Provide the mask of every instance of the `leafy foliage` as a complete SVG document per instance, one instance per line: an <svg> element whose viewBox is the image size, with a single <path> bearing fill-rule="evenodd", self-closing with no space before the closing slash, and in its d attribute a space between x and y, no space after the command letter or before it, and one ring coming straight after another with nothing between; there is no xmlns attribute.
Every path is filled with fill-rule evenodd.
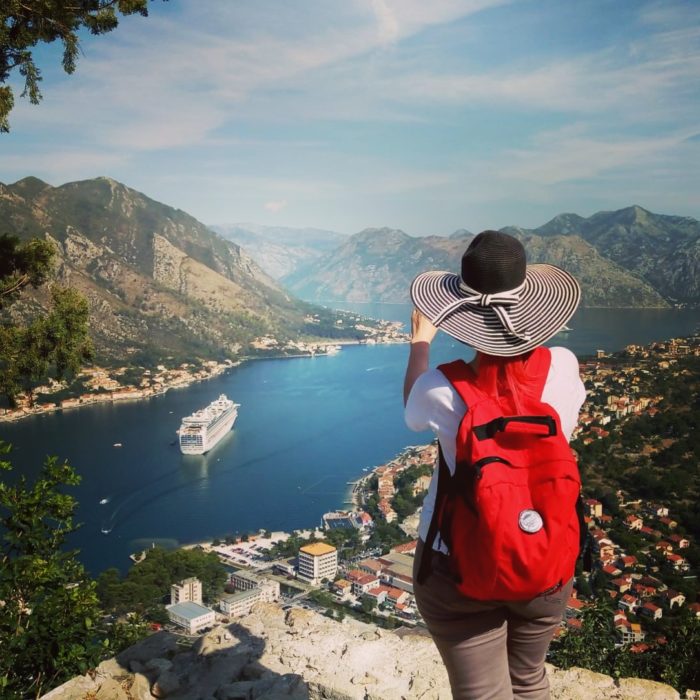
<svg viewBox="0 0 700 700"><path fill-rule="evenodd" d="M55 253L53 246L47 241L35 238L21 244L19 237L5 233L0 236L0 310L5 305L15 300L25 286L30 285L36 288L45 282L50 272Z"/></svg>
<svg viewBox="0 0 700 700"><path fill-rule="evenodd" d="M77 485L80 479L70 466L51 457L46 460L39 478L30 486L22 476L13 487L0 481L0 508L2 532L2 546L0 550L0 598L4 603L0 608L0 694L4 697L36 696L76 674L83 673L98 660L104 648L95 631L100 612L94 583L88 578L74 551L61 551L67 536L77 528L72 519L77 501L63 491L64 487ZM0 468L9 472L11 464L3 459ZM1 445L2 453L8 453L8 446Z"/></svg>
<svg viewBox="0 0 700 700"><path fill-rule="evenodd" d="M125 15L136 14L147 15L147 0L78 0L68 3L61 0L4 0L0 13L0 133L9 131L8 116L14 105L14 95L11 87L1 85L7 81L12 71L16 68L24 80L24 89L21 96L28 97L32 104L38 104L42 98L38 83L42 80L41 71L34 61L33 48L39 43L51 43L59 39L63 45L62 67L68 75L74 72L80 47L78 33L83 27L94 35L107 33L118 27L118 13Z"/></svg>
<svg viewBox="0 0 700 700"><path fill-rule="evenodd" d="M581 617L582 629L568 631L563 637L553 643L550 649L550 662L562 668L577 666L615 677L638 677L668 683L683 694L688 688L700 688L700 668L697 663L700 653L700 621L686 611L682 612L670 634L660 644L651 639L650 649L640 653L631 651L628 646L619 646L612 623L612 607L610 599L601 598L584 610Z"/></svg>
<svg viewBox="0 0 700 700"><path fill-rule="evenodd" d="M32 383L44 379L52 369L59 380L69 373L76 373L84 362L92 357L92 345L88 332L88 301L78 292L71 288L54 287L51 292L53 304L49 313L24 325L16 325L10 322L0 325L0 390L13 404L19 391L31 391Z"/></svg>
<svg viewBox="0 0 700 700"><path fill-rule="evenodd" d="M350 558L362 550L363 546L359 530L353 527L335 528L328 530L325 534L326 541L338 550L340 558Z"/></svg>
<svg viewBox="0 0 700 700"><path fill-rule="evenodd" d="M392 506L401 520L414 513L423 502L424 493L418 493L414 495L413 490L414 484L420 476L429 476L432 472L430 465L417 465L408 468L401 472L395 481L396 493L392 500Z"/></svg>
<svg viewBox="0 0 700 700"><path fill-rule="evenodd" d="M198 548L168 551L161 548L155 548L148 551L145 559L130 569L123 579L118 570L111 568L99 575L97 583L97 593L105 610L119 614L134 612L146 615L151 618L157 615L170 592L170 585L189 577L197 577L202 583L204 600L212 600L223 588L226 578L226 572L215 553L206 553Z"/></svg>
<svg viewBox="0 0 700 700"><path fill-rule="evenodd" d="M577 452L587 495L600 499L606 512L619 519L620 510L615 493L620 488L632 499L640 498L663 502L671 508L680 525L679 531L685 531L696 540L700 539L700 472L697 456L700 446L700 358L690 355L678 358L673 370L661 371L657 368L641 374L639 393L643 396L663 396L655 416L646 414L628 417L608 425L609 435L586 444L581 438L571 444ZM632 550L636 549L632 536L616 533L624 542ZM639 360L625 361L619 357L614 360L622 371L630 363L638 364ZM626 389L621 386L618 393L626 393Z"/></svg>

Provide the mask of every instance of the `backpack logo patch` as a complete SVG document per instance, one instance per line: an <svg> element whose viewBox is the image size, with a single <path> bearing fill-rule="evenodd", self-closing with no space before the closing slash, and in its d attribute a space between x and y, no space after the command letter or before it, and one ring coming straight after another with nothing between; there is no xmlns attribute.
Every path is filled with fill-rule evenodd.
<svg viewBox="0 0 700 700"><path fill-rule="evenodd" d="M541 515L536 510L526 509L521 511L518 518L518 522L520 529L527 533L535 533L542 529L544 523Z"/></svg>

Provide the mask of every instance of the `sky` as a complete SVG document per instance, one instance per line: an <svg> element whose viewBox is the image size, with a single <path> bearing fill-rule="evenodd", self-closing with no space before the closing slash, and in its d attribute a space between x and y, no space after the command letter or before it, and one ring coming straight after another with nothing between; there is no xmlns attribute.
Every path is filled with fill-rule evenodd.
<svg viewBox="0 0 700 700"><path fill-rule="evenodd" d="M566 211L586 216L635 204L655 212L700 218L700 9L698 2L603 0L232 0L152 0L149 17L125 17L114 32L99 37L83 36L77 70L71 77L61 72L59 44L39 47L35 54L43 75L41 105L20 98L19 75L11 81L17 97L9 134L0 134L0 181L8 184L31 174L55 185L106 175L212 225L249 221L267 225L322 228L349 234L370 227L397 227L412 235L447 235L462 227L474 232L511 225L535 227Z"/></svg>

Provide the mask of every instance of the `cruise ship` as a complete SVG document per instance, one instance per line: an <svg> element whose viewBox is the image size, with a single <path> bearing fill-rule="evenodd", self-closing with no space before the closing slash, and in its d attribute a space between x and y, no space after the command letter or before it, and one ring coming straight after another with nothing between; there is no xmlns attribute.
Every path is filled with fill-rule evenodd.
<svg viewBox="0 0 700 700"><path fill-rule="evenodd" d="M203 454L209 451L223 438L233 425L237 417L239 405L229 399L222 393L218 398L206 407L184 418L178 432L180 448L183 454Z"/></svg>

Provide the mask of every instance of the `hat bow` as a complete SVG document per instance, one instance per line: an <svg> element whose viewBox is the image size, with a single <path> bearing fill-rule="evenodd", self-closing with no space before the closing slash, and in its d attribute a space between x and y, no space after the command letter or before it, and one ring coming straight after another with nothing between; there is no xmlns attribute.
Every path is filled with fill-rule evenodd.
<svg viewBox="0 0 700 700"><path fill-rule="evenodd" d="M492 308L504 328L512 335L524 341L531 341L531 336L516 330L508 312L508 307L515 305L520 301L520 295L525 286L525 281L516 288L488 294L480 292L470 287L460 278L459 285L460 290L464 296L451 301L444 307L433 321L434 325L439 326L447 316L463 305L468 305Z"/></svg>

